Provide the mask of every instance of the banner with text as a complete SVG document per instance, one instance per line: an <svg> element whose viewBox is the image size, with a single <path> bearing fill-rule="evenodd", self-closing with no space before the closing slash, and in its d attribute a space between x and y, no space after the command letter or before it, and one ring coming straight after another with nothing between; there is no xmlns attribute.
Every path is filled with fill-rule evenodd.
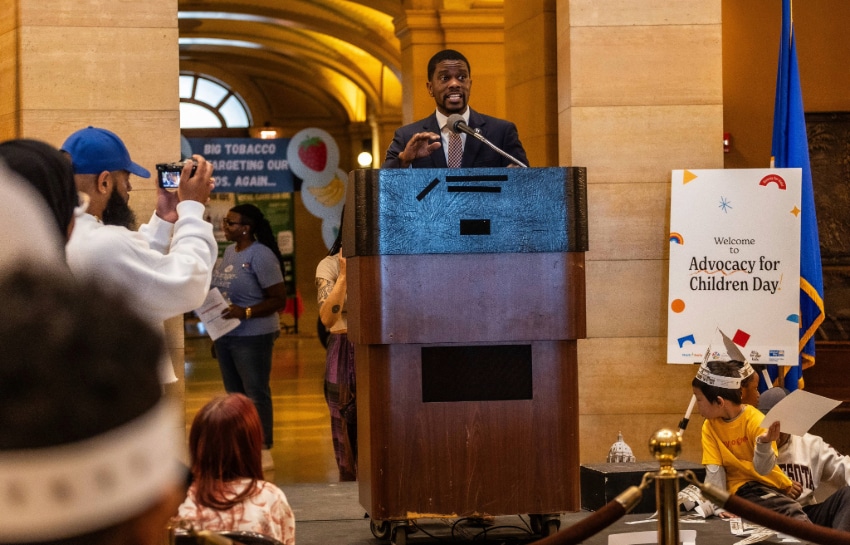
<svg viewBox="0 0 850 545"><path fill-rule="evenodd" d="M751 363L762 364L794 365L798 364L799 313L801 169L732 169L728 170L673 170L671 195L667 363L701 363L710 347L709 359L716 359L726 352L722 344L715 346L719 329L732 340Z"/></svg>
<svg viewBox="0 0 850 545"><path fill-rule="evenodd" d="M215 192L252 193L289 193L294 191L293 177L287 157L287 149L290 139L219 138L187 138L193 154L200 154L214 165Z"/></svg>

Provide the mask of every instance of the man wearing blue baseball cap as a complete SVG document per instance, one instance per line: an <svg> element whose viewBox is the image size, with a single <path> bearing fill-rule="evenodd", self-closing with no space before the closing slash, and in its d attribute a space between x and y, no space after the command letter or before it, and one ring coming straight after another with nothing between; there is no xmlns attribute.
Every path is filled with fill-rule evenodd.
<svg viewBox="0 0 850 545"><path fill-rule="evenodd" d="M213 188L212 165L199 155L193 156L195 171L191 160L182 170L180 187L174 193L159 187L156 209L148 222L135 231L135 217L128 204L132 188L131 175L149 179L150 172L132 160L125 144L115 133L102 128L88 127L70 135L60 149L70 155L77 189L89 198L87 212L76 219L76 224L66 248L68 265L76 276L103 278L128 295L141 313L161 328L164 320L195 309L203 303L210 285L212 267L217 256L217 247L211 224L204 219L205 205ZM164 353L161 370L163 383L177 380L170 359Z"/></svg>

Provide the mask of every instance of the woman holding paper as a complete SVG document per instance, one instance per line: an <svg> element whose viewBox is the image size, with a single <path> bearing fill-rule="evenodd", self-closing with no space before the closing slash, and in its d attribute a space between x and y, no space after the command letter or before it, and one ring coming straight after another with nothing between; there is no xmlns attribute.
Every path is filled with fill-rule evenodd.
<svg viewBox="0 0 850 545"><path fill-rule="evenodd" d="M270 224L258 208L248 203L232 207L222 221L226 239L235 243L226 248L222 258L213 271L212 288L218 288L229 305L221 316L242 320L238 327L213 342L225 388L228 393L242 393L249 397L257 408L263 428L263 469L274 468L269 450L273 441L273 414L270 384L273 345L280 332L278 311L286 305L286 291L281 268L281 256Z"/></svg>

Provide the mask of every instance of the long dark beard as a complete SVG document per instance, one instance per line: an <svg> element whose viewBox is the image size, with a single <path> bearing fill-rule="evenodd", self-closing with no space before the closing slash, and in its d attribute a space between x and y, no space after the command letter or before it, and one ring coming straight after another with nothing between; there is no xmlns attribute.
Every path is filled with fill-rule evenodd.
<svg viewBox="0 0 850 545"><path fill-rule="evenodd" d="M104 224L121 226L133 230L136 228L136 218L135 214L117 190L113 189L112 193L103 212L102 220Z"/></svg>

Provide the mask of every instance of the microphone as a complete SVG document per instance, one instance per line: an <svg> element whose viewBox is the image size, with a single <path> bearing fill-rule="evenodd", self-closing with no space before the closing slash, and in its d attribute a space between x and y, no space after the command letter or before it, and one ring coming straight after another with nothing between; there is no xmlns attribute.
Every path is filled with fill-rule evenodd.
<svg viewBox="0 0 850 545"><path fill-rule="evenodd" d="M528 168L528 166L492 143L481 134L479 129L473 129L467 124L461 114L452 114L447 119L447 124L449 128L453 133L458 134L462 132L475 138L482 142L495 151L515 164L524 168Z"/></svg>
<svg viewBox="0 0 850 545"><path fill-rule="evenodd" d="M447 119L447 123L451 131L456 134L463 132L472 136L476 136L476 131L469 127L461 114L451 114Z"/></svg>

